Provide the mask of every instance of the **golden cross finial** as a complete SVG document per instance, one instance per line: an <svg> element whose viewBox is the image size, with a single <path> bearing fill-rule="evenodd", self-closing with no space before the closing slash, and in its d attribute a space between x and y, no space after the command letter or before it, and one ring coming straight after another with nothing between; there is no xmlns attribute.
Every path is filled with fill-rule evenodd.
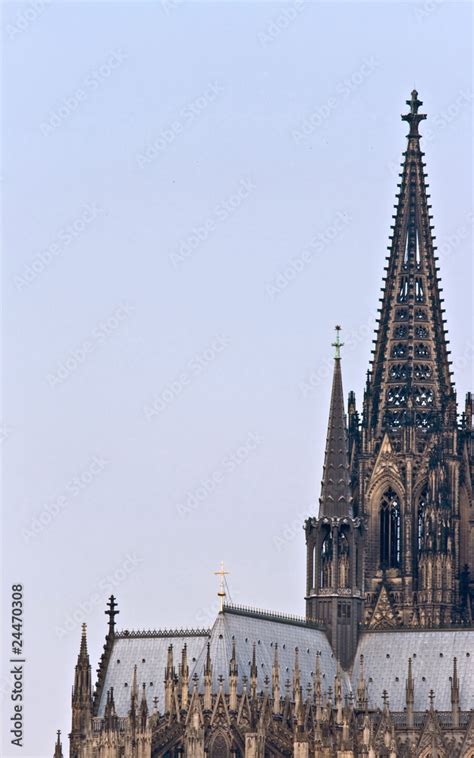
<svg viewBox="0 0 474 758"><path fill-rule="evenodd" d="M341 328L340 324L335 326L336 332L336 341L331 345L336 348L336 352L335 357L336 359L340 359L340 348L345 344L340 342L340 334Z"/></svg>
<svg viewBox="0 0 474 758"><path fill-rule="evenodd" d="M214 574L220 577L220 583L219 590L217 594L220 599L220 612L222 612L224 608L224 602L226 597L225 584L225 576L230 573L224 569L224 561L221 561L221 566L219 570L214 572Z"/></svg>

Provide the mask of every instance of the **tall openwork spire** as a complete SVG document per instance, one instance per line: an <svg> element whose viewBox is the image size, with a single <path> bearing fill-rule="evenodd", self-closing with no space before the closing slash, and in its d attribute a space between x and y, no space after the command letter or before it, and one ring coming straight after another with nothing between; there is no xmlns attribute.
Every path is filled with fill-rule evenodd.
<svg viewBox="0 0 474 758"><path fill-rule="evenodd" d="M338 324L336 328L336 339L332 346L336 349L326 445L322 484L319 513L320 517L324 515L341 517L351 515L350 479L348 453L348 444L343 392L340 349L344 345L340 341L340 334L341 328Z"/></svg>
<svg viewBox="0 0 474 758"><path fill-rule="evenodd" d="M418 110L422 104L414 89L407 103L411 110L401 118L409 123L408 143L402 170L387 266L371 371L368 378L364 411L364 422L372 434L378 435L382 430L395 431L405 426L413 426L423 431L430 431L439 428L443 415L455 395L450 375L446 334L444 324L440 282L436 262L432 221L422 152L420 148L419 123L427 117Z"/></svg>

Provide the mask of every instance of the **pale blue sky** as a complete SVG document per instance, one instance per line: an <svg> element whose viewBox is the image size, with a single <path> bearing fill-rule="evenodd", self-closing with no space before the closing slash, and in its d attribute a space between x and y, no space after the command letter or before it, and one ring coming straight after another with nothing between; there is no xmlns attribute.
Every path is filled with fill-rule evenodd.
<svg viewBox="0 0 474 758"><path fill-rule="evenodd" d="M25 756L50 755L56 728L70 728L70 693L82 619L88 623L93 671L105 636L104 604L112 588L120 602L120 628L210 625L217 607L215 570L223 558L231 571L229 584L234 601L295 613L303 613L305 549L302 521L316 510L326 429L334 323L342 323L344 390L355 389L359 403L368 362L406 126L399 120L412 87L417 87L429 118L423 130L456 382L461 402L472 385L472 4L444 2L402 3L157 2L8 4L3 6L3 337L4 611L12 581L25 583L27 684ZM5 613L4 656L8 653L9 618ZM17 754L4 734L3 755Z"/></svg>

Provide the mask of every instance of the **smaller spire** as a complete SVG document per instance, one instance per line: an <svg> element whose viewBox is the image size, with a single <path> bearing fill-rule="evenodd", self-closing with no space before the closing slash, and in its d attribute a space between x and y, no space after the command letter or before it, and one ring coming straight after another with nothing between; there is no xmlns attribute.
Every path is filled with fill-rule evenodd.
<svg viewBox="0 0 474 758"><path fill-rule="evenodd" d="M272 668L272 685L273 707L273 712L275 716L279 716L281 704L280 703L281 696L280 681L280 669L278 653L278 643L275 643L274 654L274 658Z"/></svg>
<svg viewBox="0 0 474 758"><path fill-rule="evenodd" d="M142 696L140 706L140 723L141 731L143 732L146 730L148 714L148 707L146 695L146 686L143 682L142 689Z"/></svg>
<svg viewBox="0 0 474 758"><path fill-rule="evenodd" d="M137 667L135 664L132 677L132 682L130 696L130 709L129 714L133 727L135 727L138 714L138 695L137 672Z"/></svg>
<svg viewBox="0 0 474 758"><path fill-rule="evenodd" d="M452 723L453 727L457 728L459 727L460 711L460 701L459 684L459 680L457 672L457 659L458 658L454 657L453 662L453 673L451 681L451 694L452 716Z"/></svg>
<svg viewBox="0 0 474 758"><path fill-rule="evenodd" d="M238 668L236 652L236 645L235 638L232 642L232 650L230 662L229 667L229 676L238 676Z"/></svg>
<svg viewBox="0 0 474 758"><path fill-rule="evenodd" d="M341 345L340 338L340 328L339 324L336 328L336 340L333 344L336 348L328 425L319 511L319 516L343 517L352 515L351 500L352 502L348 449L348 439L344 404L340 352Z"/></svg>
<svg viewBox="0 0 474 758"><path fill-rule="evenodd" d="M367 709L368 701L367 686L365 678L364 661L364 656L360 654L360 663L359 676L357 688L357 708L363 710Z"/></svg>
<svg viewBox="0 0 474 758"><path fill-rule="evenodd" d="M62 746L61 741L61 732L62 731L58 730L57 735L57 739L55 745L55 749L53 758L63 758Z"/></svg>
<svg viewBox="0 0 474 758"><path fill-rule="evenodd" d="M322 697L321 674L320 655L320 651L317 651L316 656L316 661L314 682L315 700L320 719L320 709L322 702Z"/></svg>
<svg viewBox="0 0 474 758"><path fill-rule="evenodd" d="M185 710L188 704L189 682L189 669L187 651L187 647L186 642L182 650L180 670L181 698L181 708Z"/></svg>
<svg viewBox="0 0 474 758"><path fill-rule="evenodd" d="M408 660L408 677L406 681L406 705L407 721L407 725L410 729L414 727L414 682L412 672L412 661L411 656Z"/></svg>
<svg viewBox="0 0 474 758"><path fill-rule="evenodd" d="M256 644L254 641L252 652L252 659L250 669L250 694L252 699L256 698L257 688L257 684L258 670L256 660Z"/></svg>
<svg viewBox="0 0 474 758"><path fill-rule="evenodd" d="M232 652L229 664L229 709L234 712L237 711L237 706L238 702L237 695L238 673L238 668L236 652L236 646L235 639L232 640Z"/></svg>
<svg viewBox="0 0 474 758"><path fill-rule="evenodd" d="M207 644L207 649L205 665L204 670L204 700L203 702L204 710L209 711L212 709L212 664L210 646L210 641Z"/></svg>

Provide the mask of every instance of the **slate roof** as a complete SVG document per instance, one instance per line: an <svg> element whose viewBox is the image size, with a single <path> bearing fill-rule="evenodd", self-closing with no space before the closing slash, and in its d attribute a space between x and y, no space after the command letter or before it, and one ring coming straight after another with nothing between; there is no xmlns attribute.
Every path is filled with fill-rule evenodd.
<svg viewBox="0 0 474 758"><path fill-rule="evenodd" d="M284 695L286 679L292 686L295 652L297 647L304 698L308 684L312 685L317 651L321 656L320 660L323 692L334 686L337 663L325 633L301 619L226 605L224 612L219 613L211 630L165 632L122 632L114 640L99 704L98 715L103 718L107 691L113 686L117 716L127 716L130 703L130 687L135 664L140 692L144 682L149 710L153 709L153 698L158 697L158 710L164 711L164 674L169 644L173 645L175 667L177 672L183 646L187 644L190 684L194 674L198 674L201 690L208 640L210 644L213 672L213 692L217 691L218 681L221 674L227 689L229 664L234 639L239 675L238 691L242 692L242 678L249 677L253 646L255 641L258 676L258 691L263 690L265 677L271 678L275 647L278 642L281 690ZM436 692L435 707L438 711L451 711L450 679L453 668L453 658L457 656L461 706L462 710L474 709L474 630L449 630L368 632L360 639L352 673L340 672L344 694L356 691L360 667L360 654L364 655L364 666L369 698L369 707L381 708L383 689L388 692L391 711L403 712L405 705L405 687L408 657L412 658L415 694L414 710L423 712L428 708L430 688Z"/></svg>
<svg viewBox="0 0 474 758"><path fill-rule="evenodd" d="M206 644L210 636L204 632L200 635L189 635L184 630L171 637L168 632L158 632L145 636L131 632L128 636L118 636L114 641L102 691L97 715L103 718L107 693L110 688L114 687L114 699L118 716L127 716L130 706L130 690L134 668L137 664L137 679L140 691L145 682L149 710L153 710L153 698L158 696L158 708L163 712L164 698L164 674L167 657L168 646L173 644L176 665L178 666L181 650L186 642L190 669Z"/></svg>
<svg viewBox="0 0 474 758"><path fill-rule="evenodd" d="M425 711L429 706L429 693L432 688L435 693L434 707L440 711L450 711L451 705L450 678L453 672L453 658L456 657L459 682L461 710L474 709L474 630L453 630L401 631L391 631L367 633L360 640L353 667L352 678L353 690L357 687L360 664L359 660L361 653L364 657L364 667L369 696L369 706L380 707L383 690L387 691L389 695L390 710L403 711L405 704L405 686L408 668L408 658L411 657L414 681L414 711Z"/></svg>
<svg viewBox="0 0 474 758"><path fill-rule="evenodd" d="M256 658L258 670L258 688L263 690L265 675L271 677L275 643L278 643L282 691L287 679L292 680L296 647L298 647L303 694L308 683L312 683L317 651L321 652L321 672L323 689L333 687L337 664L326 636L322 631L294 618L261 612L227 607L223 613L219 613L209 635L205 633L190 635L185 631L176 633L172 636L167 632L122 634L115 639L106 674L98 710L98 716L104 716L107 691L113 686L117 716L124 716L128 713L130 702L130 688L134 666L137 665L137 675L139 691L145 683L149 710L153 708L153 698L158 696L158 709L164 711L164 672L166 664L168 645L173 644L174 662L177 671L183 646L187 645L190 680L195 672L199 677L201 687L208 640L210 641L213 670L213 690L217 690L218 679L221 674L226 685L233 642L235 638L239 678L238 690L242 691L242 678L249 675L253 644L256 643ZM350 688L349 676L342 673L343 691L348 692Z"/></svg>

